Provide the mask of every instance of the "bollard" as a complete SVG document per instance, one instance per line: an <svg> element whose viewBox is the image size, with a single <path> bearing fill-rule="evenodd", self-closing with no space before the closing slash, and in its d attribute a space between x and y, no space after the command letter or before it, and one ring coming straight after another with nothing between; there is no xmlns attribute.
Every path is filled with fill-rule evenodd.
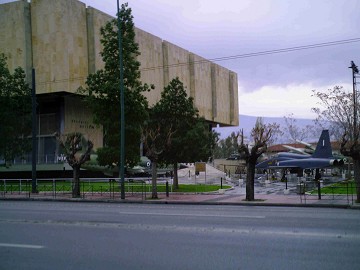
<svg viewBox="0 0 360 270"><path fill-rule="evenodd" d="M221 176L221 190L223 187L223 181L222 183L223 179Z"/></svg>
<svg viewBox="0 0 360 270"><path fill-rule="evenodd" d="M166 197L169 197L169 188L168 181L166 181Z"/></svg>
<svg viewBox="0 0 360 270"><path fill-rule="evenodd" d="M321 200L321 189L320 180L317 180L318 186L318 199Z"/></svg>

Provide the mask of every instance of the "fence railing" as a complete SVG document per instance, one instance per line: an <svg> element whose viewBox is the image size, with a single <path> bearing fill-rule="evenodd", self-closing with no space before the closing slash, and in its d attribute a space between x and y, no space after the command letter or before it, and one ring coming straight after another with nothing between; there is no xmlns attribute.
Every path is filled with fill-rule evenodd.
<svg viewBox="0 0 360 270"><path fill-rule="evenodd" d="M332 202L338 202L343 204L345 203L349 205L353 205L356 200L356 189L357 187L354 181L345 181L325 186L323 186L321 182L314 182L316 181L308 182L303 181L298 183L298 194L300 195L300 199L302 203L310 202L315 200L320 201L327 202L331 201Z"/></svg>
<svg viewBox="0 0 360 270"><path fill-rule="evenodd" d="M59 179L36 179L36 193L32 192L32 179L0 179L0 197L7 197L12 196L21 197L25 197L29 198L34 197L50 197L55 198L60 196L65 197L71 197L74 184L73 179L65 178ZM120 195L120 178L82 178L80 182L80 194L82 198L90 197L97 198L108 198L113 199ZM143 200L145 200L148 193L151 193L151 178L124 178L125 189L125 193L127 197L131 196ZM157 178L157 186L159 191L165 191L167 186L169 192L172 192L172 182L170 178Z"/></svg>
<svg viewBox="0 0 360 270"><path fill-rule="evenodd" d="M36 158L36 163L39 164L54 164L63 163L66 161L66 157L64 155L46 154L44 155L38 155ZM12 162L13 165L17 165L22 164L20 165L32 164L32 154L27 154L20 158L15 158Z"/></svg>

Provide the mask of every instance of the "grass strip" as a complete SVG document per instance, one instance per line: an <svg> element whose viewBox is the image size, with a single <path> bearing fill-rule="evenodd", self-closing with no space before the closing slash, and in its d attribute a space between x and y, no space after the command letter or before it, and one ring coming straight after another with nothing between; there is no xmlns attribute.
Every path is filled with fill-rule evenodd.
<svg viewBox="0 0 360 270"><path fill-rule="evenodd" d="M356 194L356 186L354 180L349 180L351 181L344 181L340 182L321 188L321 194L328 195L332 195L334 194L339 195ZM311 194L317 194L317 189L316 189L312 191L311 190Z"/></svg>

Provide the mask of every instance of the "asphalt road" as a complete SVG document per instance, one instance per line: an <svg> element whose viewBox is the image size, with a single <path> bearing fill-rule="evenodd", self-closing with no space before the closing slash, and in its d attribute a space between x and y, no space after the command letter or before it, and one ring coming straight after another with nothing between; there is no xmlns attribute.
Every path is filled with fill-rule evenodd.
<svg viewBox="0 0 360 270"><path fill-rule="evenodd" d="M317 208L303 208L236 206L177 205L151 204L137 204L61 202L0 201L0 269L136 269L310 269L360 269L360 212L356 210Z"/></svg>

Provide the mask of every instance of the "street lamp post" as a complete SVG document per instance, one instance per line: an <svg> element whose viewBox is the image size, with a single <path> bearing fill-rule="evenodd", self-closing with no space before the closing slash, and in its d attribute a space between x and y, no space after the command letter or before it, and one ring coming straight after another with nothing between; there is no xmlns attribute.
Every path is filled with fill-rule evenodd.
<svg viewBox="0 0 360 270"><path fill-rule="evenodd" d="M125 199L125 185L124 181L125 151L124 146L125 148L125 117L124 112L125 114L124 105L124 96L123 73L123 68L122 49L122 45L121 38L122 40L121 26L120 15L119 4L119 0L117 0L117 12L118 34L118 41L119 53L120 75L120 158L119 171L120 181L121 195L121 199Z"/></svg>
<svg viewBox="0 0 360 270"><path fill-rule="evenodd" d="M348 67L352 69L353 83L353 109L354 119L353 123L354 127L353 134L354 140L357 140L358 138L357 125L357 101L356 82L356 74L360 73L359 72L358 68L353 61L351 61L351 65L352 66Z"/></svg>
<svg viewBox="0 0 360 270"><path fill-rule="evenodd" d="M35 74L35 70L36 69L32 68L32 193L37 193L36 165L37 151L37 141L36 137L37 125L36 108L37 104L36 99L36 91Z"/></svg>

